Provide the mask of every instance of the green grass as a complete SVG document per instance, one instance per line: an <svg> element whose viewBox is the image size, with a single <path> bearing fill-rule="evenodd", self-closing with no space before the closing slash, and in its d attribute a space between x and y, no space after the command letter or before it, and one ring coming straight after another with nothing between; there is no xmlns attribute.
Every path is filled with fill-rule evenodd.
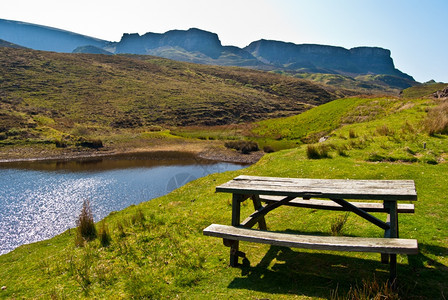
<svg viewBox="0 0 448 300"><path fill-rule="evenodd" d="M448 86L448 84L446 83L438 83L433 82L429 83L426 83L422 84L403 90L401 94L401 97L406 98L411 98L426 97L437 91L442 90L446 87Z"/></svg>
<svg viewBox="0 0 448 300"><path fill-rule="evenodd" d="M448 164L431 165L423 164L369 163L342 157L319 160L308 160L305 155L306 150L302 147L267 155L256 165L244 170L213 175L199 179L163 197L112 214L103 220L107 225L112 239L109 246L103 248L99 241L90 242L86 247L75 247L75 229L64 233L50 240L23 246L8 254L0 256L0 284L8 288L1 293L2 297L117 298L144 297L173 298L177 295L186 299L209 298L303 298L308 297L329 298L331 290L337 289L342 295L362 280L377 279L384 282L388 277L387 265L379 263L379 254L327 252L299 250L242 242L241 250L246 252L251 265L236 269L228 267L228 248L224 247L221 240L203 236L201 230L212 223L230 224L231 216L230 195L214 193L214 187L240 174L291 177L371 179L415 179L419 198L414 215L400 215L400 228L401 238L418 238L421 253L416 256L400 256L398 269L402 295L406 298L435 299L448 292L445 283L448 279L448 242L446 238L448 210L444 198L448 184ZM301 209L281 208L266 217L270 230L331 234L331 226L341 213ZM344 235L381 237L381 230L351 214L344 226ZM252 209L251 205L243 205L243 214L248 215Z"/></svg>
<svg viewBox="0 0 448 300"><path fill-rule="evenodd" d="M345 98L333 101L301 114L287 118L266 120L256 123L255 127L252 131L254 135L259 136L267 137L278 140L282 139L291 140L305 140L316 141L321 137L328 134L333 130L339 127L343 122L350 123L360 121L360 118L371 118L369 111L365 106L371 106L372 101L368 98ZM387 98L380 101L386 102ZM360 112L354 112L355 109Z"/></svg>
<svg viewBox="0 0 448 300"><path fill-rule="evenodd" d="M411 80L389 75L361 75L353 77L337 74L313 73L305 73L301 72L296 74L288 74L297 78L301 78L320 83L340 89L344 89L354 91L358 94L360 93L367 94L381 94L398 95L401 90L405 89L417 84L417 82Z"/></svg>
<svg viewBox="0 0 448 300"><path fill-rule="evenodd" d="M411 179L415 181L418 195L415 214L400 214L400 237L418 239L420 254L413 256L399 256L398 277L400 281L399 296L408 299L441 299L448 294L448 241L446 237L448 210L446 195L448 191L447 136L442 134L428 135L423 126L428 111L436 105L435 100L423 99L404 100L393 98L352 98L336 101L313 109L301 115L316 133L327 127L329 139L316 145L326 151L324 157L308 158L307 145L266 155L256 164L247 169L208 176L192 182L168 195L111 214L96 226L100 233L105 227L110 238L106 243L98 239L82 247L75 247L76 231L72 229L50 240L22 246L12 252L0 257L0 285L7 287L0 295L6 298L34 297L39 298L181 298L192 299L265 298L288 299L343 297L361 285L372 282L382 285L388 278L388 266L381 264L379 254L300 250L243 242L240 249L246 253L250 263L238 268L228 268L228 248L224 247L221 240L203 236L201 230L212 223L231 224L231 195L214 193L215 187L240 174L306 178L396 179ZM344 219L344 213L281 207L267 216L267 223L270 230L334 235L336 220ZM352 236L380 237L384 234L380 229L350 213L345 221L342 234ZM243 216L250 214L253 209L252 205L245 202L242 209ZM165 135L170 133L157 131L141 133ZM300 121L300 116L277 121ZM383 220L385 215L377 214Z"/></svg>
<svg viewBox="0 0 448 300"><path fill-rule="evenodd" d="M148 78L162 84L156 96L172 99L164 104L169 112L175 106L176 93L162 85L163 79L144 73L155 69L180 81L176 87L186 88L182 75L198 85L190 90L210 96L215 86L204 86L200 83L211 78L225 87L225 91L217 89L216 95L243 97L245 92L265 95L271 89L277 97L291 97L291 93L299 93L289 81L266 84L273 78L263 72L253 76L238 69L207 68L163 60L140 57L107 57L23 52L24 58L12 60L15 67L29 84L15 91L10 80L3 82L1 119L4 136L0 136L3 149L13 149L20 144L32 144L38 149L55 139L74 139L78 137L101 138L105 143L127 145L132 148L144 145L157 145L160 140L176 143L184 138L219 139L243 138L297 148L267 154L256 164L246 169L207 176L191 182L167 195L111 214L96 225L101 238L76 247L76 229L71 229L49 240L22 246L0 258L0 297L7 299L35 298L40 299L90 299L94 298L127 299L134 298L237 299L322 299L345 295L365 281L384 283L388 277L388 266L381 264L379 254L301 250L241 242L241 250L246 253L250 263L238 268L228 267L229 252L220 239L203 236L201 231L212 223L231 224L231 195L215 193L215 187L240 174L308 178L388 179L411 179L415 181L418 195L415 214L399 215L400 237L418 239L420 254L412 256L398 256L399 295L405 299L444 299L448 293L448 221L447 191L448 183L448 137L444 131L432 134L423 126L428 114L438 103L432 99L376 98L350 98L337 100L292 117L262 121L254 125L242 125L219 128L193 127L171 130L165 124L139 123L137 119L120 119L122 127L113 129L109 122L117 116L142 116L149 104L139 97L141 85L150 84ZM269 230L331 235L336 220L343 218L344 213L282 207L266 216ZM349 215L343 227L343 235L382 237L384 232L354 215ZM43 64L47 73L65 71L68 77L56 76L48 86L31 72ZM102 78L107 95L103 98L90 90L89 81L78 81L81 76L95 80ZM325 150L325 155L311 160L307 154L308 145L303 142ZM70 102L74 107L64 107L62 99L69 99L71 83L81 101ZM252 204L244 202L241 213L246 216L254 210ZM101 112L93 103L108 104L107 109ZM96 78L87 65L100 69ZM328 136L326 142L316 143L320 136ZM53 87L55 91L38 89L38 86ZM61 89L57 80L67 80ZM215 98L219 105L229 100ZM204 103L203 111L214 110ZM72 64L64 63L71 58ZM44 98L49 102L39 103Z"/></svg>

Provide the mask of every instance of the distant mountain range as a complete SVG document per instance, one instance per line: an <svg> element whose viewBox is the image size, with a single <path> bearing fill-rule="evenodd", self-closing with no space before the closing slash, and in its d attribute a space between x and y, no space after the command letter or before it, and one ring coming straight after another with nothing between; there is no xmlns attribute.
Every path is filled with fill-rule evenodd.
<svg viewBox="0 0 448 300"><path fill-rule="evenodd" d="M279 41L265 40L255 41L243 49L233 46L222 46L217 34L194 28L187 30L172 30L162 34L148 32L144 35L134 34L124 34L119 42L112 42L94 38L54 28L22 22L0 19L0 39L21 46L37 50L72 53L115 54L138 54L158 56L175 60L214 65L237 66L273 71L284 72L304 78L304 74L330 74L339 76L338 80L348 81L359 76L370 76L381 75L381 77L369 78L379 84L384 84L397 89L402 89L417 84L412 77L395 68L390 51L386 49L375 47L360 47L349 49L332 46L309 44L296 44Z"/></svg>

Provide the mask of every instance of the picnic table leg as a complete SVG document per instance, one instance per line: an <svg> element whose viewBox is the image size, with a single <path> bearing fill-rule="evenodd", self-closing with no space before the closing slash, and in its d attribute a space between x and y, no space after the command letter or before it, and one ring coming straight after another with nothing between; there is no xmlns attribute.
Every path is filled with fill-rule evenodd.
<svg viewBox="0 0 448 300"><path fill-rule="evenodd" d="M232 199L232 226L239 226L240 224L240 203L244 200L243 195L237 194L233 194ZM230 247L230 266L235 267L238 265L239 249L239 241L232 241L232 243Z"/></svg>
<svg viewBox="0 0 448 300"><path fill-rule="evenodd" d="M399 236L398 227L398 223L397 202L395 201L386 201L385 204L386 207L389 208L390 228L390 238L398 238ZM390 283L392 286L396 286L397 270L397 254L390 254Z"/></svg>
<svg viewBox="0 0 448 300"><path fill-rule="evenodd" d="M262 206L261 201L259 197L259 195L254 195L250 198L252 198L254 207L255 210L259 210ZM267 226L266 223L264 216L258 221L259 229L263 230L267 230Z"/></svg>

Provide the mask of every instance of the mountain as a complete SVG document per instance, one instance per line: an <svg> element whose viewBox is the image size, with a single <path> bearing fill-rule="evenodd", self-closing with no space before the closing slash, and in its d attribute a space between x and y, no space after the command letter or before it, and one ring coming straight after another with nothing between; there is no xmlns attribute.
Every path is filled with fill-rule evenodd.
<svg viewBox="0 0 448 300"><path fill-rule="evenodd" d="M242 66L260 66L264 65L252 55L246 51L240 48L232 46L222 46L217 34L194 28L187 30L175 30L169 31L163 34L153 33L147 33L141 36L138 34L124 34L121 40L115 44L115 53L123 53L153 55L176 60L183 61L206 64Z"/></svg>
<svg viewBox="0 0 448 300"><path fill-rule="evenodd" d="M29 48L37 50L60 52L65 52L69 53L78 47L89 45L104 48L110 43L104 40L94 38L63 30L45 26L23 22L0 19L0 39Z"/></svg>
<svg viewBox="0 0 448 300"><path fill-rule="evenodd" d="M307 44L297 44L263 39L250 43L246 48L240 48L233 46L223 46L217 34L199 29L193 28L186 30L173 30L163 33L155 33L149 32L143 35L125 33L119 42L110 42L54 28L21 22L0 19L0 39L33 49L58 52L67 52L99 54L132 54L157 56L175 60L202 64L228 66L238 66L267 71L272 71L310 80L314 80L340 88L351 89L361 92L378 92L397 93L401 90L417 84L412 77L395 68L394 63L389 50L377 47L358 47L350 49L334 46Z"/></svg>
<svg viewBox="0 0 448 300"><path fill-rule="evenodd" d="M24 49L27 47L25 47L11 43L7 41L0 39L0 47L4 47L15 48Z"/></svg>

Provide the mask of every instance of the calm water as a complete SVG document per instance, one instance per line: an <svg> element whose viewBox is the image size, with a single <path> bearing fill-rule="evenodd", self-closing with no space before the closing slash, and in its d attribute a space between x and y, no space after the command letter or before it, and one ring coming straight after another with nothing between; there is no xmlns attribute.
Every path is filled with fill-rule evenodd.
<svg viewBox="0 0 448 300"><path fill-rule="evenodd" d="M120 210L126 207L161 196L194 179L213 173L240 169L245 166L236 164L199 160L193 156L187 154L175 153L164 153L142 154L124 157L113 157L100 159L80 161L52 162L17 163L0 165L0 254L6 253L21 245L53 237L69 228L75 227L75 222L81 209L84 200L89 200L94 214L95 221L102 219L112 211Z"/></svg>

